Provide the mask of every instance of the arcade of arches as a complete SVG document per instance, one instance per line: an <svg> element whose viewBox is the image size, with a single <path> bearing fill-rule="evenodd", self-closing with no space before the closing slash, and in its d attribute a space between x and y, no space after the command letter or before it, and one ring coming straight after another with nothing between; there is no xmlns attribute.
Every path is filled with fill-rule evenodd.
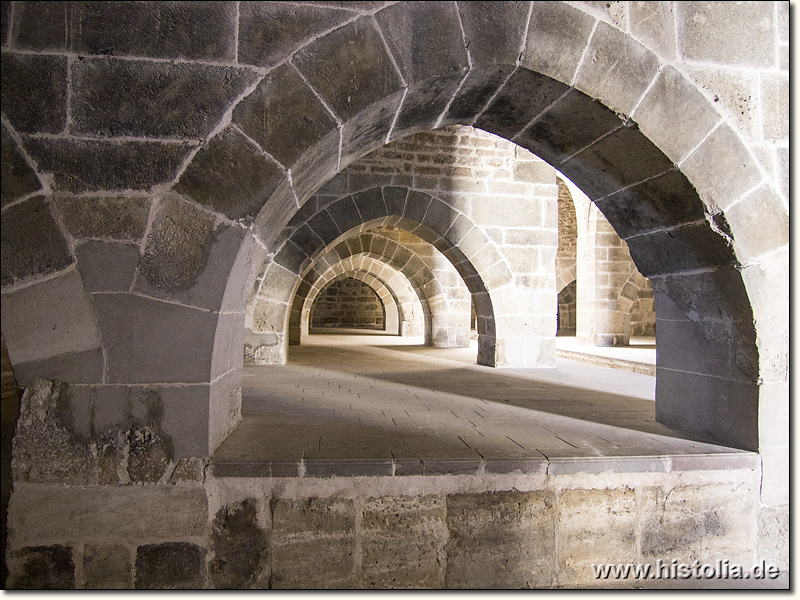
<svg viewBox="0 0 800 600"><path fill-rule="evenodd" d="M788 573L789 455L788 316L789 2L214 2L110 3L14 1L2 3L2 186L3 504L4 579L11 588L388 588L519 588L593 585L592 563L762 561ZM596 425L558 407L585 401L624 412L630 408L615 390L562 387L537 405L532 398L570 366L556 360L556 338L568 335L584 346L625 347L635 336L657 337L654 428L677 433L657 450L621 443L606 453L576 445L555 454L486 456L468 463L453 455L371 457L258 462L250 454L270 445L269 410L247 421L256 377L268 399L298 391L315 334L355 330L423 341L419 362L474 347L467 397L492 408L508 401L515 420L535 414L580 432ZM358 387L360 402L387 401L358 375L336 373L331 359L308 375ZM313 428L303 397L286 411L285 439L300 438ZM257 433L244 453L225 463L219 454L246 426ZM418 392L434 404L443 382L417 378ZM498 436L519 425L504 416L494 427ZM613 435L639 440L621 424ZM359 348L372 373L380 364Z"/></svg>

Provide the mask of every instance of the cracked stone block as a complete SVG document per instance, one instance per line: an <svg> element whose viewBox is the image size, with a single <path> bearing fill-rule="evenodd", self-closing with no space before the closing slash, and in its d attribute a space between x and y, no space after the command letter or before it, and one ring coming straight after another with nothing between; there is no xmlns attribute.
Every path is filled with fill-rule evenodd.
<svg viewBox="0 0 800 600"><path fill-rule="evenodd" d="M77 2L68 4L69 16L69 46L75 52L83 54L123 55L163 58L176 58L230 61L235 57L236 6L234 2L145 3Z"/></svg>
<svg viewBox="0 0 800 600"><path fill-rule="evenodd" d="M362 510L361 533L361 570L359 587L374 589L438 589L444 586L445 545L449 536L445 520L445 503L442 497L422 496L418 497L385 497L368 499Z"/></svg>
<svg viewBox="0 0 800 600"><path fill-rule="evenodd" d="M310 44L297 53L293 62L326 101L342 122L346 121L374 103L399 90L402 84L400 77L386 51L382 40L370 17L362 17L355 22L336 30Z"/></svg>
<svg viewBox="0 0 800 600"><path fill-rule="evenodd" d="M135 576L135 589L200 589L204 587L205 559L205 550L194 544L182 542L170 542L166 543L139 546L136 553Z"/></svg>
<svg viewBox="0 0 800 600"><path fill-rule="evenodd" d="M284 177L284 169L257 149L241 134L234 129L228 128L208 142L195 156L180 178L174 190L233 219L251 220L256 215Z"/></svg>
<svg viewBox="0 0 800 600"><path fill-rule="evenodd" d="M248 70L186 63L170 63L120 60L103 58L78 61L71 70L70 132L74 134L109 137L204 138L217 126L228 106L258 77Z"/></svg>
<svg viewBox="0 0 800 600"><path fill-rule="evenodd" d="M66 124L67 110L66 100L67 90L67 57L32 55L3 54L1 60L2 102L4 115L16 131L23 133L61 133Z"/></svg>
<svg viewBox="0 0 800 600"><path fill-rule="evenodd" d="M212 523L212 541L211 548L213 555L209 567L211 577L216 589L262 589L269 586L269 533L259 526L255 499L247 499L242 501L222 506L218 511Z"/></svg>
<svg viewBox="0 0 800 600"><path fill-rule="evenodd" d="M51 546L42 546L28 547L11 554L9 564L8 588L37 590L50 589L75 589L75 568L72 554L72 550L69 546L53 545Z"/></svg>
<svg viewBox="0 0 800 600"><path fill-rule="evenodd" d="M298 588L317 589L352 589L355 585L355 508L352 500L344 499L309 498L304 500L277 499L273 508L272 553L272 589L294 589Z"/></svg>
<svg viewBox="0 0 800 600"><path fill-rule="evenodd" d="M37 196L7 209L3 214L0 236L3 247L2 259L3 273L3 284L11 283L11 279L16 280L23 280L39 275L44 275L62 270L73 262L69 249L51 213L45 197Z"/></svg>
<svg viewBox="0 0 800 600"><path fill-rule="evenodd" d="M37 161L40 172L49 172L53 174L56 189L68 192L130 190L148 190L152 187L172 180L191 149L188 143L140 141L110 141L81 139L47 138L38 139L26 138L25 145L33 159ZM129 167L136 164L135 170Z"/></svg>
<svg viewBox="0 0 800 600"><path fill-rule="evenodd" d="M85 545L83 555L83 588L88 589L128 589L132 587L131 574L131 568L132 564L130 551L127 547L118 545Z"/></svg>
<svg viewBox="0 0 800 600"><path fill-rule="evenodd" d="M239 5L238 58L240 63L271 67L280 62L305 43L318 37L323 33L340 25L354 16L351 12L331 6L319 6L298 4L264 3L253 3L249 2Z"/></svg>
<svg viewBox="0 0 800 600"><path fill-rule="evenodd" d="M53 202L61 216L65 227L74 237L104 238L131 242L140 240L144 234L150 213L151 199L144 197L79 197L55 195Z"/></svg>

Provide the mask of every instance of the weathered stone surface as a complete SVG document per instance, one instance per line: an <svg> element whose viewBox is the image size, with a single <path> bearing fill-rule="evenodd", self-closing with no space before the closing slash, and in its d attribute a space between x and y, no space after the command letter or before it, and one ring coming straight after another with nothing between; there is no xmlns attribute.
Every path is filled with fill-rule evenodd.
<svg viewBox="0 0 800 600"><path fill-rule="evenodd" d="M350 119L344 126L342 130L341 167L342 169L353 161L383 146L392 127L403 97L403 92L401 91L390 95L380 101L375 103L360 113L357 118Z"/></svg>
<svg viewBox="0 0 800 600"><path fill-rule="evenodd" d="M40 172L53 172L56 189L69 192L128 190L147 190L154 186L172 180L190 149L189 144L142 141L108 141L60 138L47 138L37 139L27 138L25 142L26 148L38 164ZM134 170L130 165L137 165Z"/></svg>
<svg viewBox="0 0 800 600"><path fill-rule="evenodd" d="M789 243L789 215L784 208L781 200L770 186L764 185L755 190L744 199L726 211L725 216L734 232L735 236L737 255L743 260L755 257L783 246ZM757 220L752 217L758 215Z"/></svg>
<svg viewBox="0 0 800 600"><path fill-rule="evenodd" d="M170 478L170 483L191 482L203 482L205 479L205 473L206 461L199 458L184 458L177 461L175 468Z"/></svg>
<svg viewBox="0 0 800 600"><path fill-rule="evenodd" d="M52 539L65 540L69 543L108 544L110 540L125 540L135 545L140 540L151 540L155 531L166 539L206 535L208 514L206 494L202 486L187 483L179 486L117 486L69 487L59 484L16 484L9 506L9 526L19 533L19 539L31 544L43 544Z"/></svg>
<svg viewBox="0 0 800 600"><path fill-rule="evenodd" d="M748 67L770 67L774 65L775 56L774 5L755 2L750 2L729 6L711 2L694 2L676 5L677 39L679 53L684 59ZM739 42L743 39L751 39L751 43L744 46Z"/></svg>
<svg viewBox="0 0 800 600"><path fill-rule="evenodd" d="M303 202L339 171L340 137L340 129L333 129L319 142L307 150L294 164L291 171L292 180L298 204Z"/></svg>
<svg viewBox="0 0 800 600"><path fill-rule="evenodd" d="M270 72L261 82L256 89L235 108L233 115L234 122L251 138L273 157L285 166L290 168L305 150L320 141L328 132L336 127L336 122L291 65L286 64Z"/></svg>
<svg viewBox="0 0 800 600"><path fill-rule="evenodd" d="M69 46L73 51L83 54L144 56L148 57L198 59L229 61L235 58L235 47L236 7L234 2L191 2L179 4L160 3L144 4L78 2L67 3L69 14Z"/></svg>
<svg viewBox="0 0 800 600"><path fill-rule="evenodd" d="M52 382L42 381L27 389L21 400L20 414L13 442L12 467L15 481L41 483L66 483L74 485L92 484L95 480L94 467L90 448L71 435L67 428L67 424L71 418L65 384L57 385Z"/></svg>
<svg viewBox="0 0 800 600"><path fill-rule="evenodd" d="M676 55L676 41L674 19L674 5L664 2L632 2L627 5L631 34L665 59L674 59Z"/></svg>
<svg viewBox="0 0 800 600"><path fill-rule="evenodd" d="M109 242L89 241L76 247L75 252L81 274L87 291L96 292L129 291L133 282L134 274L140 258L140 251L138 246Z"/></svg>
<svg viewBox="0 0 800 600"><path fill-rule="evenodd" d="M359 587L375 589L403 588L408 589L438 589L444 586L445 556L443 551L449 534L445 522L445 502L441 497L429 496L413 497L390 497L369 499L362 508L361 532L361 567Z"/></svg>
<svg viewBox="0 0 800 600"><path fill-rule="evenodd" d="M78 272L74 270L62 276L3 295L2 325L3 335L13 364L42 360L70 353L97 349L101 344L101 337L96 325L92 307Z"/></svg>
<svg viewBox="0 0 800 600"><path fill-rule="evenodd" d="M747 482L733 484L686 485L667 490L659 489L649 490L649 498L642 516L641 551L644 557L670 556L685 564L690 564L695 560L708 563L719 557L724 557L733 564L750 565L751 546L755 528L756 493Z"/></svg>
<svg viewBox="0 0 800 600"><path fill-rule="evenodd" d="M42 188L35 171L28 163L20 150L3 124L2 131L0 173L0 203L3 207L17 199L36 192Z"/></svg>
<svg viewBox="0 0 800 600"><path fill-rule="evenodd" d="M790 541L789 534L790 530L789 511L788 505L781 506L760 507L758 513L758 555L760 559L766 560L767 564L773 564L783 571L787 571L790 567L789 558Z"/></svg>
<svg viewBox="0 0 800 600"><path fill-rule="evenodd" d="M66 243L52 215L44 197L34 197L4 211L1 225L3 281L3 285L11 283L11 279L22 280L59 271L70 265L73 260Z"/></svg>
<svg viewBox="0 0 800 600"><path fill-rule="evenodd" d="M601 103L576 90L572 90L549 109L528 128L517 136L516 141L544 160L556 166L583 148L622 125L620 118Z"/></svg>
<svg viewBox="0 0 800 600"><path fill-rule="evenodd" d="M634 127L622 127L561 164L559 169L591 199L597 200L628 186L640 182L667 171L672 167L671 161Z"/></svg>
<svg viewBox="0 0 800 600"><path fill-rule="evenodd" d="M253 146L245 137L234 129L228 128L208 142L197 154L181 176L174 189L194 200L224 214L232 219L252 220L269 197L274 192L284 175L283 169Z"/></svg>
<svg viewBox="0 0 800 600"><path fill-rule="evenodd" d="M506 80L513 71L513 67L504 65L491 66L477 66L471 70L452 102L447 113L442 121L442 125L457 123L471 124L474 119L484 108L497 90Z"/></svg>
<svg viewBox="0 0 800 600"><path fill-rule="evenodd" d="M11 20L11 3L5 3L0 6L0 42L4 46L8 44L9 40L9 31Z"/></svg>
<svg viewBox="0 0 800 600"><path fill-rule="evenodd" d="M719 116L702 94L691 83L672 67L665 67L659 74L654 83L636 110L633 116L644 134L653 139L658 139L660 149L677 164L691 152L717 123ZM676 122L692 123L692 127L673 127Z"/></svg>
<svg viewBox="0 0 800 600"><path fill-rule="evenodd" d="M392 140L404 137L410 133L433 129L437 123L439 117L447 107L449 101L456 93L464 77L460 73L454 76L428 80L410 86L402 105L392 133Z"/></svg>
<svg viewBox="0 0 800 600"><path fill-rule="evenodd" d="M175 195L169 195L164 199L160 210L153 223L140 267L140 272L153 287L163 291L184 290L192 287L208 262L211 247L215 240L215 217L207 212Z"/></svg>
<svg viewBox="0 0 800 600"><path fill-rule="evenodd" d="M597 27L575 82L576 88L601 101L618 113L630 115L641 97L657 73L659 62L657 56L625 34L601 21Z"/></svg>
<svg viewBox="0 0 800 600"><path fill-rule="evenodd" d="M126 294L95 295L93 300L106 350L108 383L145 383L172 382L176 383L207 382L209 378L215 326L217 317L211 312ZM179 349L176 340L181 340Z"/></svg>
<svg viewBox="0 0 800 600"><path fill-rule="evenodd" d="M530 2L459 2L458 7L470 56L475 64L515 64L519 57L525 41L524 36L527 28L530 9ZM502 31L502 36L497 34Z"/></svg>
<svg viewBox="0 0 800 600"><path fill-rule="evenodd" d="M67 546L55 545L53 546L39 546L25 548L12 554L9 563L9 579L7 583L10 589L27 589L31 590L56 589L75 589L75 569L71 548Z"/></svg>
<svg viewBox="0 0 800 600"><path fill-rule="evenodd" d="M542 2L533 4L528 31L528 37L520 66L543 74L563 83L571 84L582 59L596 20L582 11L562 3ZM564 32L570 32L565 37Z"/></svg>
<svg viewBox="0 0 800 600"><path fill-rule="evenodd" d="M293 61L315 89L319 92L341 121L346 121L372 104L399 90L401 86L400 78L387 54L379 33L374 27L371 19L364 17L327 35L302 49Z"/></svg>
<svg viewBox="0 0 800 600"><path fill-rule="evenodd" d="M353 588L355 583L355 508L352 500L311 498L304 500L278 499L273 505L272 558L272 587L276 589L309 588L318 589Z"/></svg>
<svg viewBox="0 0 800 600"><path fill-rule="evenodd" d="M238 56L239 62L267 67L277 64L307 42L316 38L321 34L340 25L354 16L351 12L330 7L282 4L278 3L245 3L239 7Z"/></svg>
<svg viewBox="0 0 800 600"><path fill-rule="evenodd" d="M672 170L660 176L611 195L595 203L613 226L616 232L624 239L636 234L659 228L670 227L703 219L705 214L703 204L691 184L679 170Z"/></svg>
<svg viewBox="0 0 800 600"><path fill-rule="evenodd" d="M269 582L269 533L259 527L257 520L256 502L253 498L220 507L212 524L212 542L211 549L214 553L209 565L210 575L216 589L246 589L267 587Z"/></svg>
<svg viewBox="0 0 800 600"><path fill-rule="evenodd" d="M570 88L546 76L524 70L518 70L509 79L488 107L475 122L475 126L505 138L510 139L523 130L530 121Z"/></svg>
<svg viewBox="0 0 800 600"><path fill-rule="evenodd" d="M205 575L205 550L194 544L177 542L141 546L137 549L135 571L135 589L201 589L204 585Z"/></svg>
<svg viewBox="0 0 800 600"><path fill-rule="evenodd" d="M13 20L11 38L11 43L16 47L29 50L63 50L66 45L67 2L45 2L41 1L19 5L13 12Z"/></svg>
<svg viewBox="0 0 800 600"><path fill-rule="evenodd" d="M634 489L578 489L561 491L559 499L558 538L558 551L559 585L581 581L593 580L592 564L636 562L637 501Z"/></svg>
<svg viewBox="0 0 800 600"><path fill-rule="evenodd" d="M183 63L171 63L104 59L85 59L76 63L71 71L70 132L76 134L116 137L124 136L178 138L205 138L217 125L230 104L256 79L257 75L247 70Z"/></svg>
<svg viewBox="0 0 800 600"><path fill-rule="evenodd" d="M2 97L3 113L10 123L18 132L31 133L60 133L64 128L66 123L67 61L65 57L33 55L3 54L1 62Z"/></svg>
<svg viewBox="0 0 800 600"><path fill-rule="evenodd" d="M132 483L155 483L161 479L172 458L172 451L171 444L154 430L147 426L135 428L128 432L127 440L128 454L127 472Z"/></svg>
<svg viewBox="0 0 800 600"><path fill-rule="evenodd" d="M104 369L104 359L101 347L89 350L70 352L58 356L14 364L14 371L17 382L22 387L33 385L37 380L42 379L54 380L72 383L97 383L102 381Z"/></svg>
<svg viewBox="0 0 800 600"><path fill-rule="evenodd" d="M760 79L762 102L763 137L768 140L788 140L790 133L789 128L790 116L789 79L787 74L762 74Z"/></svg>
<svg viewBox="0 0 800 600"><path fill-rule="evenodd" d="M60 214L65 227L74 237L101 238L133 242L138 240L143 236L149 217L151 202L147 197L80 197L56 195L52 201Z"/></svg>
<svg viewBox="0 0 800 600"><path fill-rule="evenodd" d="M88 589L128 589L132 587L131 574L132 564L130 552L127 547L116 545L86 545L83 551L83 588Z"/></svg>
<svg viewBox="0 0 800 600"><path fill-rule="evenodd" d="M447 560L445 582L446 588L518 589L546 586L552 583L555 542L555 506L552 492L540 491L536 492L503 492L476 494L452 494L447 497L447 524L450 536L446 546Z"/></svg>
<svg viewBox="0 0 800 600"><path fill-rule="evenodd" d="M378 12L375 17L406 82L410 84L437 77L444 77L460 73L464 75L469 62L462 35L455 3L434 3L399 3Z"/></svg>

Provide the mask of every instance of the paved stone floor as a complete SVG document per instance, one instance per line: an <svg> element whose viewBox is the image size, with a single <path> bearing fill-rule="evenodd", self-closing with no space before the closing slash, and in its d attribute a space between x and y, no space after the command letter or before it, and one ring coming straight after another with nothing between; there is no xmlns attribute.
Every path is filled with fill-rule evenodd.
<svg viewBox="0 0 800 600"><path fill-rule="evenodd" d="M420 346L421 339L374 335L313 335L304 345L291 347L287 366L245 366L243 378L242 422L217 450L211 464L217 476L330 476L479 473L484 472L560 473L613 471L664 472L681 469L708 468L709 459L719 468L747 466L758 456L716 445L657 423L654 418L655 377L558 358L557 369L493 369L475 365L476 348L440 349Z"/></svg>

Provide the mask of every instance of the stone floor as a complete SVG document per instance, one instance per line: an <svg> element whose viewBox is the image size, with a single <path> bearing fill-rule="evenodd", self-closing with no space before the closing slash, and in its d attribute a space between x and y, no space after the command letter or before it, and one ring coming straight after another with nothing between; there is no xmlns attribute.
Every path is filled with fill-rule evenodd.
<svg viewBox="0 0 800 600"><path fill-rule="evenodd" d="M243 378L242 422L218 449L211 463L215 476L298 477L495 473L658 472L693 469L738 468L757 464L758 455L709 443L701 438L658 424L654 418L655 377L559 358L556 369L493 369L476 365L477 348L440 349L421 346L421 339L376 335L330 335L312 335L304 345L291 347L287 366L245 366Z"/></svg>

